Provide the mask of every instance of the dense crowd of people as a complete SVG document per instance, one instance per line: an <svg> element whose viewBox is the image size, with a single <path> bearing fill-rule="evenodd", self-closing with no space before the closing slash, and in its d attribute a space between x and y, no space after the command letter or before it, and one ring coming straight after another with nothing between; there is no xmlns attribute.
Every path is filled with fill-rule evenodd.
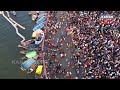
<svg viewBox="0 0 120 90"><path fill-rule="evenodd" d="M119 44L120 36L120 31L118 30L116 30L119 25L119 12L102 12L98 11L90 12L84 11L86 12L70 12L68 13L71 26L67 28L72 28L73 31L71 36L73 36L72 39L74 44L78 50L78 54L74 52L75 56L79 58L77 61L81 63L80 67L84 68L83 75L83 77L87 79L102 78L108 78L110 79L119 78L120 73L119 70L120 50L120 42ZM108 24L106 24L102 25L99 21L99 18L101 14L107 14L114 15L116 19L116 20L112 25ZM70 30L72 29L67 29ZM84 60L81 60L82 59Z"/></svg>
<svg viewBox="0 0 120 90"><path fill-rule="evenodd" d="M119 78L120 74L120 66L119 62L120 58L120 33L119 29L117 29L119 26L119 11L74 11L62 12L60 17L61 21L62 22L57 21L57 12L53 11L55 12L50 11L52 12L48 12L48 22L45 29L48 31L46 35L46 43L48 43L47 49L47 54L48 58L51 56L53 60L50 61L50 65L47 66L52 67L53 64L53 68L51 68L51 71L54 72L54 70L59 73L61 73L65 75L65 76L69 76L71 78L75 78L94 79L106 78L110 79ZM65 69L62 65L60 65L59 59L63 60L61 59L63 58L58 58L58 51L61 56L66 56L67 53L64 53L63 43L66 42L67 42L67 49L72 48L71 53L71 58L73 61L74 62L69 62L68 60L68 67L72 66L72 68L75 68L76 73L81 75L71 77L72 73L70 71L66 71L66 67ZM100 15L107 14L114 15L115 21L114 23L110 24L102 24L99 19ZM56 40L57 44L53 43L52 40L52 39L60 29L61 28L61 24L66 21L66 26L64 30L66 33L66 35L60 35L62 36ZM72 42L67 41L66 38L70 36ZM53 58L55 58L55 61L53 62L54 59ZM54 64L57 62L57 64L55 65ZM67 13L66 14L66 15L63 14Z"/></svg>
<svg viewBox="0 0 120 90"><path fill-rule="evenodd" d="M45 56L45 60L46 64L47 74L50 79L113 79L120 78L120 31L119 26L120 26L119 22L120 18L120 12L118 11L47 11L47 13L46 18L47 16L46 24L43 30L45 33L45 51L44 49ZM107 14L113 15L116 21L110 24L105 24L101 23L99 19L101 15L109 15Z"/></svg>

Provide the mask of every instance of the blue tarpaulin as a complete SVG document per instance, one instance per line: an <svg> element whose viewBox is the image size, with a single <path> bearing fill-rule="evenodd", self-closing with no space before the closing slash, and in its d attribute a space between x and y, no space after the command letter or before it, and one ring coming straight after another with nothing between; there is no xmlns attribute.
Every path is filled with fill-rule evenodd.
<svg viewBox="0 0 120 90"><path fill-rule="evenodd" d="M44 16L40 18L36 23L38 24L45 23L46 17L44 17Z"/></svg>
<svg viewBox="0 0 120 90"><path fill-rule="evenodd" d="M38 25L33 28L33 31L35 31L43 28L44 27L44 23L42 23Z"/></svg>
<svg viewBox="0 0 120 90"><path fill-rule="evenodd" d="M32 58L31 58L27 60L23 63L22 62L21 69L25 70L29 68L31 65L35 63L35 60Z"/></svg>

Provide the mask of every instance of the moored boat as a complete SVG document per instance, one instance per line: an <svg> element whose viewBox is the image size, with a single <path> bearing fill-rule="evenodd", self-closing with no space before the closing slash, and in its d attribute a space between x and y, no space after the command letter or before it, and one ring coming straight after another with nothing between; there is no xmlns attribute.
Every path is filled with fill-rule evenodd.
<svg viewBox="0 0 120 90"><path fill-rule="evenodd" d="M31 65L29 69L27 70L27 74L31 73L36 70L36 69L39 64L40 63L36 61L35 63Z"/></svg>
<svg viewBox="0 0 120 90"><path fill-rule="evenodd" d="M39 24L33 28L33 31L36 31L43 28L44 27L44 23L40 23L42 24Z"/></svg>
<svg viewBox="0 0 120 90"><path fill-rule="evenodd" d="M44 23L46 19L46 17L45 16L41 17L40 19L38 19L36 23L39 24Z"/></svg>
<svg viewBox="0 0 120 90"><path fill-rule="evenodd" d="M35 21L37 18L37 14L32 14L32 21Z"/></svg>
<svg viewBox="0 0 120 90"><path fill-rule="evenodd" d="M16 11L10 11L10 12L12 15L16 16Z"/></svg>
<svg viewBox="0 0 120 90"><path fill-rule="evenodd" d="M35 79L42 79L43 77L43 65L39 65L36 70L35 73Z"/></svg>
<svg viewBox="0 0 120 90"><path fill-rule="evenodd" d="M23 50L19 52L22 54L26 54L28 52L24 50Z"/></svg>
<svg viewBox="0 0 120 90"><path fill-rule="evenodd" d="M28 59L21 64L21 69L22 71L26 71L27 73L28 74L32 72L36 69L39 64L40 63L32 58L31 58L29 59Z"/></svg>

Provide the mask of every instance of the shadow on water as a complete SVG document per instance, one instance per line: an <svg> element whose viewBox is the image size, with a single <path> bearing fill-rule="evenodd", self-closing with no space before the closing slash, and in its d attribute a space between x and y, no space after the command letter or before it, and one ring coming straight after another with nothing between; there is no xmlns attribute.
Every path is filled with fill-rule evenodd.
<svg viewBox="0 0 120 90"><path fill-rule="evenodd" d="M34 77L34 75L32 74L28 75L24 73L20 70L20 64L16 63L17 64L13 63L16 61L20 62L19 61L23 56L19 53L21 49L16 46L19 44L20 44L21 38L15 33L15 29L14 28L5 18L0 15L0 79L27 79L25 78L29 79L33 79ZM31 18L27 13L27 11L17 11L17 15L16 17L11 15L13 19L22 25L26 27L26 30L23 30L19 29L19 31L22 35L26 37L26 39L30 39L31 37L32 32L32 28L33 28L35 24L32 22Z"/></svg>

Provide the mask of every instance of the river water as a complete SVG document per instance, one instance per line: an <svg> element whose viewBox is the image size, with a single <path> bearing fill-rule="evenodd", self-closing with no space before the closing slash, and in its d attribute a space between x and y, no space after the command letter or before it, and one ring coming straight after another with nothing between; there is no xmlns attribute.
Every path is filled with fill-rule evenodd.
<svg viewBox="0 0 120 90"><path fill-rule="evenodd" d="M15 32L15 30L13 26L1 15L0 16L0 79L32 79L34 78L34 74L30 74L28 75L22 72L20 68L21 57L22 57L24 56L19 53L21 49L17 47L21 40L22 40ZM28 11L17 11L17 16L13 16L11 15L12 18L17 22L22 25L27 29L23 30L19 28L19 32L24 36L27 38L25 39L30 39L31 37L32 32L32 28L33 28L35 24L36 23L32 22L31 18L28 14Z"/></svg>

